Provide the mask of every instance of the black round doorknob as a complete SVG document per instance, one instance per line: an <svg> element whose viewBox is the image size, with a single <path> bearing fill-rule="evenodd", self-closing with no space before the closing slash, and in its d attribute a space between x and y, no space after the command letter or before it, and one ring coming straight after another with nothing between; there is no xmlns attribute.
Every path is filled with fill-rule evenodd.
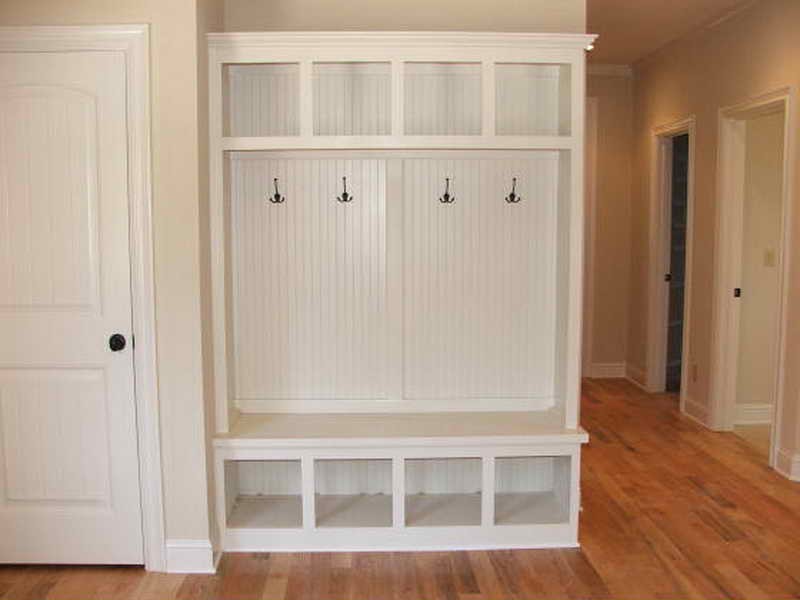
<svg viewBox="0 0 800 600"><path fill-rule="evenodd" d="M110 349L114 352L118 352L122 350L126 347L126 338L122 334L116 333L111 335L109 339L109 345Z"/></svg>

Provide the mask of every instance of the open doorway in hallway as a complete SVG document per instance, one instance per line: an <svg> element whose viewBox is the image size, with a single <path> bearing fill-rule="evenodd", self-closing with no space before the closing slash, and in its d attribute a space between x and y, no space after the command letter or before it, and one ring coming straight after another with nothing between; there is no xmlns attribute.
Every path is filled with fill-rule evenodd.
<svg viewBox="0 0 800 600"><path fill-rule="evenodd" d="M681 385L684 318L684 303L688 201L689 134L685 133L671 138L671 163L670 186L669 270L665 277L668 287L667 349L665 376L665 388L666 392L679 393Z"/></svg>
<svg viewBox="0 0 800 600"><path fill-rule="evenodd" d="M716 333L718 364L713 390L721 428L732 430L763 455L765 461L774 464L776 448L775 432L780 394L785 268L784 227L788 204L786 192L786 104L784 100L775 99L763 103L724 111L721 123L720 199L720 243L719 247Z"/></svg>
<svg viewBox="0 0 800 600"><path fill-rule="evenodd" d="M764 457L768 457L775 396L780 298L780 279L778 265L781 248L781 220L783 165L784 112L780 111L745 119L745 158L741 250L739 312L739 337L736 382L736 401L734 431L763 453Z"/></svg>
<svg viewBox="0 0 800 600"><path fill-rule="evenodd" d="M691 372L691 353L690 342L692 240L695 119L691 117L657 127L653 131L653 160L651 174L652 191L650 213L650 246L651 266L649 276L648 302L649 306L648 328L647 389L652 392L669 392L679 394L682 410L686 400L687 378Z"/></svg>

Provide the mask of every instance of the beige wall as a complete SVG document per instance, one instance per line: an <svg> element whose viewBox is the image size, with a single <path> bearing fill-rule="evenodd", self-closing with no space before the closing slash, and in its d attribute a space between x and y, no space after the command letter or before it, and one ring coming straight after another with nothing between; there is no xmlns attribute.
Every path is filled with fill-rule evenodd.
<svg viewBox="0 0 800 600"><path fill-rule="evenodd" d="M593 342L591 355L593 364L624 363L626 359L630 257L631 149L633 116L632 79L624 75L591 75L591 66L587 84L587 96L597 100L598 132L595 191L594 292Z"/></svg>
<svg viewBox="0 0 800 600"><path fill-rule="evenodd" d="M211 308L211 265L209 217L209 188L210 184L208 174L209 155L208 70L208 47L206 41L206 33L223 30L224 20L223 0L196 0L197 30L197 88L198 110L198 170L199 250L202 330L203 395L204 401L206 426L205 431L207 440L211 440L216 430L214 419L215 412L212 329L210 325L212 319ZM206 457L209 515L211 537L214 547L218 547L217 532L214 505L213 444L206 442Z"/></svg>
<svg viewBox="0 0 800 600"><path fill-rule="evenodd" d="M675 42L635 66L634 180L632 210L632 255L628 362L644 369L647 356L646 346L648 247L648 205L652 128L693 114L697 117L694 255L692 284L694 297L691 318L691 363L697 364L697 378L690 377L688 389L690 411L699 418L707 420L710 365L715 224L718 109L787 86L800 87L800 37L797 26L800 21L800 3L796 0L762 0L712 29L704 30ZM788 347L781 448L795 451L800 445L800 416L798 410L800 343L800 263L795 255L787 285L790 289ZM794 212L791 226L795 254L800 251L800 209L797 198L800 163L796 154L790 166L791 177L794 182ZM797 122L799 104L795 101L791 117ZM791 135L796 146L799 141L796 124Z"/></svg>
<svg viewBox="0 0 800 600"><path fill-rule="evenodd" d="M153 202L158 368L158 384L160 393L166 530L168 539L207 539L209 534L203 404L203 378L201 352L200 273L198 261L198 157L197 38L195 0L3 0L0 4L0 25L57 25L147 23L151 25L151 75Z"/></svg>
<svg viewBox="0 0 800 600"><path fill-rule="evenodd" d="M784 129L784 113L780 112L746 121L746 132L744 214L742 248L742 284L743 294L741 299L737 393L737 404L770 404L774 395L774 378L776 363L775 339L778 332L779 296L780 274L777 259L781 238L781 229Z"/></svg>
<svg viewBox="0 0 800 600"><path fill-rule="evenodd" d="M492 2L481 0L406 0L402 2L390 0L350 0L344 1L322 0L225 0L225 29L231 31L268 30L440 30L554 32L585 32L585 0L499 0Z"/></svg>

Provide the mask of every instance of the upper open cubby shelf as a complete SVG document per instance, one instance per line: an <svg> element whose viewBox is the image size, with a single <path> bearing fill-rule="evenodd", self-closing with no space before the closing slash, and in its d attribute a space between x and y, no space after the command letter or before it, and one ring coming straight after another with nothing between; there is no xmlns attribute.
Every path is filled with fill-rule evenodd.
<svg viewBox="0 0 800 600"><path fill-rule="evenodd" d="M579 131L574 104L583 88L583 56L575 52L587 36L557 36L547 39L524 36L522 49L529 43L530 51L508 50L509 36L495 38L476 35L475 45L457 53L413 50L412 39L401 37L402 51L389 45L370 47L370 40L354 40L346 46L299 52L290 43L291 37L268 38L277 44L275 52L265 52L262 38L225 35L211 39L212 60L219 66L219 78L212 80L222 101L219 135L222 150L303 149L487 148L510 149L573 149Z"/></svg>

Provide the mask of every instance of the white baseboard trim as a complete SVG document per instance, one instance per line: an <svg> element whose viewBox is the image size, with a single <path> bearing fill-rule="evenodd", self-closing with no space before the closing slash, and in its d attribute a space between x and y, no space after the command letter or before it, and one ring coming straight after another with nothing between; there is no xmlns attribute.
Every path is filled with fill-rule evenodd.
<svg viewBox="0 0 800 600"><path fill-rule="evenodd" d="M736 404L735 425L741 425L768 424L772 423L772 405L765 403L750 403L746 404Z"/></svg>
<svg viewBox="0 0 800 600"><path fill-rule="evenodd" d="M626 365L623 361L618 363L593 363L590 368L589 378L622 378L626 377Z"/></svg>
<svg viewBox="0 0 800 600"><path fill-rule="evenodd" d="M800 452L792 452L786 449L780 449L777 453L777 460L775 465L775 469L790 480L800 482Z"/></svg>
<svg viewBox="0 0 800 600"><path fill-rule="evenodd" d="M713 429L710 424L709 414L709 410L706 406L701 404L686 396L684 399L682 414L704 427L708 429Z"/></svg>
<svg viewBox="0 0 800 600"><path fill-rule="evenodd" d="M649 392L646 383L646 373L645 369L626 363L625 366L625 378L632 383L646 392Z"/></svg>
<svg viewBox="0 0 800 600"><path fill-rule="evenodd" d="M166 571L170 573L216 573L215 559L210 540L195 540L167 539L166 544Z"/></svg>

